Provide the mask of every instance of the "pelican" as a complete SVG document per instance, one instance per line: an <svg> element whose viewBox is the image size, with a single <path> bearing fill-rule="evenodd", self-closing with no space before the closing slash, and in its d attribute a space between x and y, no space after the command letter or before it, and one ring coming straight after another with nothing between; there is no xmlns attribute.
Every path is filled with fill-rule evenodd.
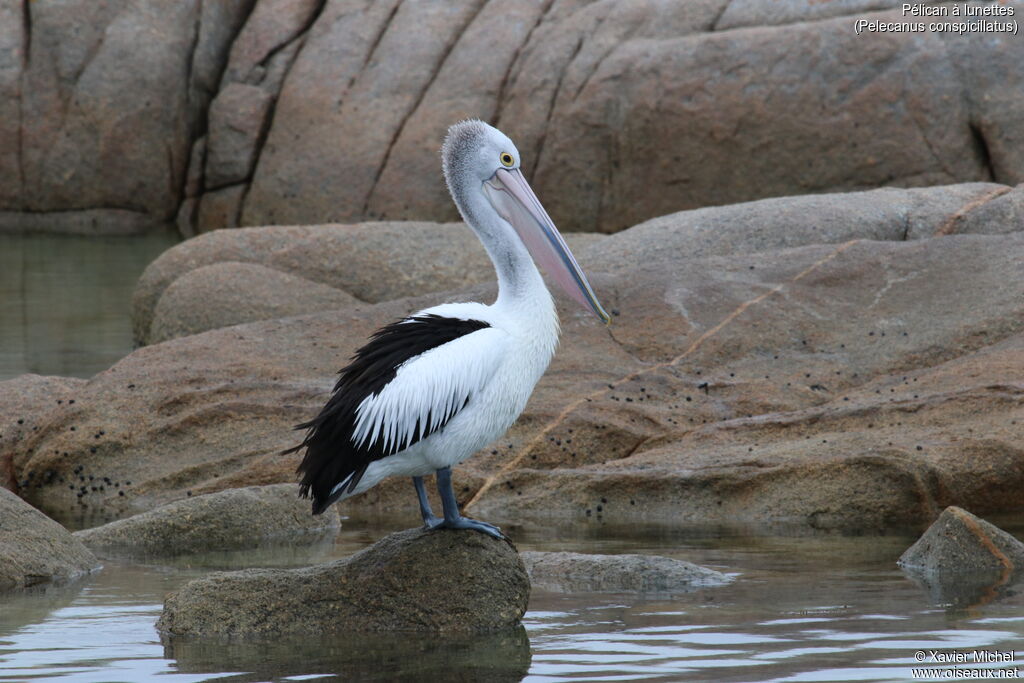
<svg viewBox="0 0 1024 683"><path fill-rule="evenodd" d="M458 211L483 244L497 272L499 292L494 304L448 303L425 309L377 330L342 371L329 399L316 418L296 426L307 431L303 442L286 452L306 451L299 467L301 497L311 497L313 514L321 514L329 505L368 490L388 476L412 477L425 529L471 529L504 539L498 526L461 516L452 486L451 468L505 433L518 417L554 354L560 330L554 303L537 268L535 260L566 293L607 324L610 320L577 262L521 172L519 152L507 135L479 120L465 120L450 127L441 150L444 177ZM440 519L433 514L422 477L434 472L444 514Z"/></svg>

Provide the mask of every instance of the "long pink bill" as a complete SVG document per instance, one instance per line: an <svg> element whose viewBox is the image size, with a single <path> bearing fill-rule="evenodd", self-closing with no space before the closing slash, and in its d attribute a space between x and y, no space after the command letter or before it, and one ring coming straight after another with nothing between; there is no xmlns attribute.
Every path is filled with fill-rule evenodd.
<svg viewBox="0 0 1024 683"><path fill-rule="evenodd" d="M567 294L599 317L607 325L611 319L598 300L585 275L549 216L537 198L519 169L499 169L484 185L487 196L498 213L512 225L534 259Z"/></svg>

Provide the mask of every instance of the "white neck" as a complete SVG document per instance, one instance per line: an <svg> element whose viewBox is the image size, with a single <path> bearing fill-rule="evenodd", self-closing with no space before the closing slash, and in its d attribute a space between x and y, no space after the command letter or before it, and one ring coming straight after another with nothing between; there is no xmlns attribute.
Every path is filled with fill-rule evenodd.
<svg viewBox="0 0 1024 683"><path fill-rule="evenodd" d="M532 317L541 315L543 319L552 319L557 327L557 319L553 301L541 275L528 251L511 226L499 216L483 193L482 189L471 188L454 197L456 203L468 225L474 230L484 246L496 270L499 286L499 295L493 307L513 313Z"/></svg>

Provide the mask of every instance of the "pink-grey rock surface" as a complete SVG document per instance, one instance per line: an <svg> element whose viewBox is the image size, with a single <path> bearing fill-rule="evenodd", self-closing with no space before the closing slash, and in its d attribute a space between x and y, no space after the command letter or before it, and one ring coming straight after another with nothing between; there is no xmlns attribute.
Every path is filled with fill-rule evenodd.
<svg viewBox="0 0 1024 683"><path fill-rule="evenodd" d="M987 184L905 191L883 190L840 198L803 197L689 212L596 240L577 253L615 322L606 328L577 306L562 307L562 344L521 419L504 438L455 468L458 496L479 517L549 516L595 523L643 520L784 523L821 528L881 529L926 522L948 505L967 506L979 514L1024 508L1024 276L1024 233L1019 222L1019 190ZM2 417L0 433L21 429L8 459L19 489L32 503L55 513L95 512L123 517L185 496L247 485L293 482L297 457L280 455L299 438L291 427L315 414L327 396L337 370L379 325L443 300L490 300L495 285L454 284L454 289L211 330L142 348L75 389L69 398L30 418L33 431ZM250 253L256 263L289 262L268 245L300 245L295 254L316 254L315 228L214 232L221 254ZM355 508L400 509L417 519L409 481L395 479L346 504ZM380 267L391 253L401 262L401 228L388 249L351 252L345 262L352 272ZM144 288L154 298L189 265L169 258ZM82 477L115 483L79 489L73 483Z"/></svg>
<svg viewBox="0 0 1024 683"><path fill-rule="evenodd" d="M252 548L271 541L299 544L310 543L337 532L340 527L338 510L330 510L319 516L310 515L310 501L299 498L297 484L280 484L267 486L237 488L199 496L188 496L184 499L96 527L75 532L74 536L95 552L121 555L170 556L202 552Z"/></svg>
<svg viewBox="0 0 1024 683"><path fill-rule="evenodd" d="M291 633L400 632L466 633L494 631L518 626L527 606L531 586L522 562L512 544L474 531L425 531L414 529L392 534L348 558L301 569L253 569L215 573L189 583L167 597L157 629L172 636L264 636Z"/></svg>
<svg viewBox="0 0 1024 683"><path fill-rule="evenodd" d="M1012 184L1024 181L1024 43L1011 33L855 34L855 20L901 21L900 3L891 0L704 0L670 3L647 0L458 0L454 1L252 0L153 2L72 0L5 4L0 10L0 230L134 233L176 221L184 235L220 227L407 219L442 221L457 219L439 173L437 149L449 124L473 116L495 123L517 140L528 176L557 222L568 231L611 232L672 211L782 195L979 181Z"/></svg>
<svg viewBox="0 0 1024 683"><path fill-rule="evenodd" d="M900 556L898 564L909 576L927 590L931 599L935 603L963 608L979 607L1007 594L1024 576L1024 543L1009 533L957 506L951 506L945 509L917 541Z"/></svg>
<svg viewBox="0 0 1024 683"><path fill-rule="evenodd" d="M534 587L561 592L579 593L584 592L617 592L662 593L687 592L726 584L731 580L728 575L682 560L659 556L632 554L608 555L565 552L546 552L528 551L520 554Z"/></svg>
<svg viewBox="0 0 1024 683"><path fill-rule="evenodd" d="M73 579L99 567L99 563L90 551L66 529L34 508L6 489L0 487L0 592L32 586L40 583Z"/></svg>
<svg viewBox="0 0 1024 683"><path fill-rule="evenodd" d="M348 225L271 227L212 232L187 241L165 252L146 269L136 288L133 304L134 333L139 343L150 343L237 323L331 309L361 301L374 303L428 292L457 288L493 279L493 266L473 233L460 223L389 222ZM574 252L605 237L602 235L576 233L566 238Z"/></svg>
<svg viewBox="0 0 1024 683"><path fill-rule="evenodd" d="M372 303L494 280L493 269L482 247L462 223L438 224L419 222L382 222L351 225L270 227L214 232L185 242L165 252L145 270L135 291L133 316L136 340L144 344L238 323L335 308L354 297ZM664 253L693 257L739 253L855 239L910 240L938 235L1012 232L1024 225L1024 190L985 182L906 190L890 188L866 192L781 198L676 213L652 219L598 246L605 236L593 233L568 233L566 240L575 254L584 256L584 266L615 259L641 264Z"/></svg>

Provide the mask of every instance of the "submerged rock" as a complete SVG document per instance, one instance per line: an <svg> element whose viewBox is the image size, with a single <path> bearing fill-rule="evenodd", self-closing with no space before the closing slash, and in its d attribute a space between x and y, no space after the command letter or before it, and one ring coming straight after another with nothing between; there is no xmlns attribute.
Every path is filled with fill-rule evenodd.
<svg viewBox="0 0 1024 683"><path fill-rule="evenodd" d="M97 552L106 551L136 555L173 555L206 551L250 548L272 539L286 539L294 543L310 543L337 531L340 526L337 508L330 508L321 515L312 516L309 501L298 498L298 488L294 483L233 489L192 497L95 528L74 532L78 539Z"/></svg>
<svg viewBox="0 0 1024 683"><path fill-rule="evenodd" d="M98 567L99 563L90 551L63 527L26 503L8 490L0 488L0 591L29 586L50 581L73 579Z"/></svg>
<svg viewBox="0 0 1024 683"><path fill-rule="evenodd" d="M1004 594L1005 589L1024 578L1024 544L1008 533L959 507L949 506L915 543L901 555L897 563L908 575L928 591L933 602L961 607L988 603Z"/></svg>
<svg viewBox="0 0 1024 683"><path fill-rule="evenodd" d="M665 557L634 554L606 555L563 552L523 552L521 556L534 586L566 592L684 592L728 583L731 579L725 574L684 561Z"/></svg>
<svg viewBox="0 0 1024 683"><path fill-rule="evenodd" d="M254 569L218 573L193 581L168 597L156 628L171 635L333 633L352 631L394 631L459 632L491 631L516 626L526 610L530 589L529 579L519 556L510 544L474 531L426 531L415 529L392 534L352 557L303 569Z"/></svg>

